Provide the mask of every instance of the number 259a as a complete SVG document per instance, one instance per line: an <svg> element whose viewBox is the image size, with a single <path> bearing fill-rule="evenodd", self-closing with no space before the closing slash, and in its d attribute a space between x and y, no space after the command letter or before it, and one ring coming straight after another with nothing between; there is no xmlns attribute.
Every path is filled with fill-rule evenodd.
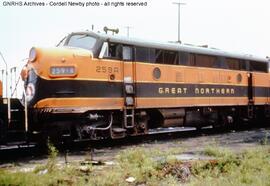
<svg viewBox="0 0 270 186"><path fill-rule="evenodd" d="M101 73L118 73L119 72L119 68L118 67L114 67L100 66L96 66L96 72Z"/></svg>

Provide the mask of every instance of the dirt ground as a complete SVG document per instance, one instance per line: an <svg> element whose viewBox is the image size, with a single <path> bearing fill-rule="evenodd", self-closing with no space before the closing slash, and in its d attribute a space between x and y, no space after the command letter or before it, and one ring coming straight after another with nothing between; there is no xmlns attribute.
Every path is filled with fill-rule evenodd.
<svg viewBox="0 0 270 186"><path fill-rule="evenodd" d="M246 149L253 148L262 144L269 141L270 128L261 128L257 129L253 129L242 131L231 131L227 133L206 135L202 134L198 136L192 137L180 138L168 139L148 140L144 142L128 145L117 146L94 149L93 153L89 150L82 150L73 152L69 152L66 160L64 152L58 155L57 161L59 165L65 165L66 161L70 163L82 162L91 159L113 165L117 154L121 151L127 149L132 148L139 147L147 149L154 149L162 151L165 151L173 149L179 149L179 159L202 159L207 157L200 155L203 150L207 147L216 145L216 146L228 148L233 151L238 152ZM37 165L41 165L47 163L47 156L41 156L37 157L29 157L18 160L16 162L0 164L0 168L12 170L26 171L30 171L34 169Z"/></svg>

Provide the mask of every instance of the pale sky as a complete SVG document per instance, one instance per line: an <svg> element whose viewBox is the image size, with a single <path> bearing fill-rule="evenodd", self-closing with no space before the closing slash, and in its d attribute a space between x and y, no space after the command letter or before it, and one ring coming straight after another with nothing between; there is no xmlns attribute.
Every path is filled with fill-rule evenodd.
<svg viewBox="0 0 270 186"><path fill-rule="evenodd" d="M73 31L91 30L91 24L95 25L95 31L102 31L104 26L106 26L120 29L120 35L127 35L126 25L132 27L130 31L130 36L143 39L148 39L160 41L172 41L177 40L177 18L178 20L177 6L171 3L179 0L122 0L123 2L130 1L148 1L148 7L50 7L11 7L3 6L3 0L0 0L0 51L7 60L9 68L16 66L21 67L25 62L21 61L28 57L28 52L32 46L45 47L55 46L64 36ZM259 0L255 1L247 0L180 0L187 4L181 7L181 39L183 43L188 43L198 45L202 45L207 44L212 47L218 48L223 50L256 55L261 57L270 56L270 26L269 22L270 18L270 0ZM0 69L6 67L0 58ZM41 1L49 2L53 0L38 0ZM83 2L89 2L89 0L79 0ZM95 0L104 3L105 0ZM0 72L0 79L3 77ZM115 0L107 0L112 2Z"/></svg>

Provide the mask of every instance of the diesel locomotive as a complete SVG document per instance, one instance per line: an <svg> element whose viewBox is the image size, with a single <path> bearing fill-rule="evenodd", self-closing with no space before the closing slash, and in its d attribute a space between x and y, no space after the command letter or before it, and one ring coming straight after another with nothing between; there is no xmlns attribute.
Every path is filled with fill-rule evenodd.
<svg viewBox="0 0 270 186"><path fill-rule="evenodd" d="M121 138L128 136L144 135L163 129L190 127L201 128L205 126L236 125L240 123L270 118L270 83L269 62L268 58L263 58L226 52L221 50L176 43L147 41L86 31L87 32L75 32L68 35L55 48L40 48L34 47L30 50L29 59L22 71L21 76L24 81L25 96L23 102L28 112L28 121L27 127L29 132L41 132L57 140L62 136L68 136L75 140L81 140L88 139L95 140L107 138Z"/></svg>

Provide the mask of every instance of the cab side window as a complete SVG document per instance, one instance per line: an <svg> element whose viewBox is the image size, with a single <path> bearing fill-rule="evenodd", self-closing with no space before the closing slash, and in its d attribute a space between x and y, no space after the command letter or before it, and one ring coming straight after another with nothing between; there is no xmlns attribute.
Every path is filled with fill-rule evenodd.
<svg viewBox="0 0 270 186"><path fill-rule="evenodd" d="M105 57L107 58L118 59L122 59L122 45L117 43L109 43L108 47L108 51Z"/></svg>
<svg viewBox="0 0 270 186"><path fill-rule="evenodd" d="M268 71L268 63L255 61L250 61L250 71L263 72L267 73Z"/></svg>
<svg viewBox="0 0 270 186"><path fill-rule="evenodd" d="M123 46L122 51L122 59L125 61L132 61L133 59L133 52L132 47L128 46Z"/></svg>
<svg viewBox="0 0 270 186"><path fill-rule="evenodd" d="M149 62L149 48L141 47L136 47L136 53L135 60L141 62Z"/></svg>

